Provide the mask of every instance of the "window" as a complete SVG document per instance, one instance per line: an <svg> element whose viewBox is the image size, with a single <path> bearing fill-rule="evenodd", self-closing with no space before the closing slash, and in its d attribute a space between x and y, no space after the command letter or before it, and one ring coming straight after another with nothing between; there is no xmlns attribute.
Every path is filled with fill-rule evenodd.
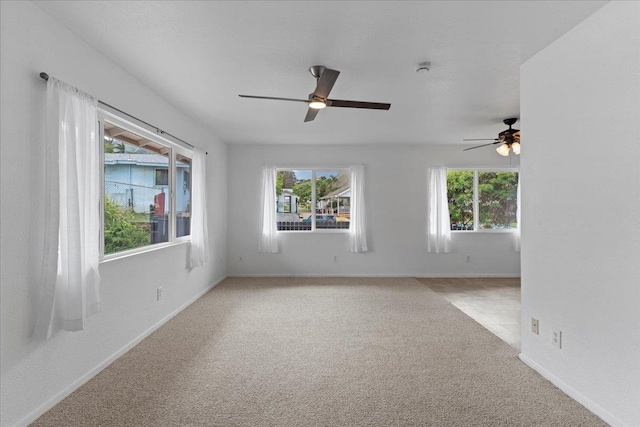
<svg viewBox="0 0 640 427"><path fill-rule="evenodd" d="M351 193L349 171L345 169L316 170L308 169L279 169L276 176L277 218L277 229L281 231L302 231L348 229L350 225L350 197Z"/></svg>
<svg viewBox="0 0 640 427"><path fill-rule="evenodd" d="M159 137L133 124L107 113L101 112L99 122L103 147L102 152L103 171L102 238L104 256L127 251L131 251L151 245L166 243L190 234L191 188L191 152Z"/></svg>
<svg viewBox="0 0 640 427"><path fill-rule="evenodd" d="M284 213L291 213L291 196L284 196Z"/></svg>
<svg viewBox="0 0 640 427"><path fill-rule="evenodd" d="M155 172L155 185L158 186L167 186L169 181L168 176L168 169L156 169Z"/></svg>
<svg viewBox="0 0 640 427"><path fill-rule="evenodd" d="M190 166L191 160L187 158L185 158L186 162L184 162L189 164L189 170L185 169L184 171L183 169L183 191L190 191L191 181Z"/></svg>
<svg viewBox="0 0 640 427"><path fill-rule="evenodd" d="M466 231L516 229L518 171L466 170L450 169L447 174L447 192L451 226L451 230Z"/></svg>

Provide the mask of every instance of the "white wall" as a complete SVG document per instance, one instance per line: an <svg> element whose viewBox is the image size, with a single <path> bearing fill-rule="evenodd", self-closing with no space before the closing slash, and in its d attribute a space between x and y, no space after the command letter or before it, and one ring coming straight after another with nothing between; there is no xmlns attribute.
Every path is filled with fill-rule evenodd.
<svg viewBox="0 0 640 427"><path fill-rule="evenodd" d="M582 403L613 425L640 426L640 2L614 2L605 6L521 67L521 105L523 140L521 171L523 181L522 280L522 358ZM551 345L552 327L563 331L562 350ZM532 334L529 328L531 316L540 320L540 336Z"/></svg>
<svg viewBox="0 0 640 427"><path fill-rule="evenodd" d="M434 147L393 145L383 146L342 146L333 144L325 146L271 146L235 145L229 147L229 195L228 214L229 222L228 271L234 275L329 275L452 276L520 276L519 254L513 250L513 237L511 233L481 233L475 234L453 233L454 252L448 254L432 254L426 252L425 232L426 202L426 168L428 164L455 166L509 166L509 158L502 158L490 147L462 153L462 147L440 146ZM347 235L330 233L279 233L281 253L265 254L257 251L261 220L260 204L261 196L261 170L263 163L284 167L345 166L352 164L364 164L367 205L368 240L370 252L362 254L349 254ZM471 255L471 263L464 262L466 254ZM333 263L333 255L338 255L338 263Z"/></svg>
<svg viewBox="0 0 640 427"><path fill-rule="evenodd" d="M226 205L226 147L218 142L212 135L74 35L30 2L3 2L1 6L1 201L1 426L10 426L24 420L64 393L72 385L168 315L225 275L226 231L226 210L219 207ZM34 294L39 262L38 249L45 213L43 207L43 126L46 83L37 76L41 70L76 86L100 99L156 125L208 151L208 173L209 223L212 260L208 266L186 271L187 244L180 245L100 265L104 312L90 318L85 332L61 333L45 342L31 340L30 335L33 324ZM156 286L163 286L163 300L156 302Z"/></svg>

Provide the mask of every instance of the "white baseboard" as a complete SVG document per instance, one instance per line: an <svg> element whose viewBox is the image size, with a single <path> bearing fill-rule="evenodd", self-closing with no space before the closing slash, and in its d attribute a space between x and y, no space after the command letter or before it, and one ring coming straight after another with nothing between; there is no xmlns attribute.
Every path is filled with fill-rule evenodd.
<svg viewBox="0 0 640 427"><path fill-rule="evenodd" d="M520 278L520 275L506 274L454 274L456 275L438 274L428 275L422 274L418 275L414 274L289 274L284 273L280 274L228 274L228 277L302 277L300 278L308 277L312 278L321 277L340 277L389 278L428 278Z"/></svg>
<svg viewBox="0 0 640 427"><path fill-rule="evenodd" d="M518 278L522 277L518 274L478 274L470 273L468 274L454 274L450 275L444 274L417 275L411 276L419 279L422 278Z"/></svg>
<svg viewBox="0 0 640 427"><path fill-rule="evenodd" d="M112 363L139 343L144 339L201 297L221 282L226 279L226 275L213 283L167 315L119 350L117 351L66 388L33 411L16 424L16 427L25 427L32 423L45 413L63 400L77 389L83 385Z"/></svg>
<svg viewBox="0 0 640 427"><path fill-rule="evenodd" d="M564 382L527 356L522 353L519 354L519 359L537 372L543 377L548 380L562 391L594 414L613 427L630 427L618 419L613 415L573 388Z"/></svg>

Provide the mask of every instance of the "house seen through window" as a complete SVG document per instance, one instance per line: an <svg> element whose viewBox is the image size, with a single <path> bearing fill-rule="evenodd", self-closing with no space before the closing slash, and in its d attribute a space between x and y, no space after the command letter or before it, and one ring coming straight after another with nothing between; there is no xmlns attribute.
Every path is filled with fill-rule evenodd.
<svg viewBox="0 0 640 427"><path fill-rule="evenodd" d="M452 168L447 174L447 194L451 226L451 230L468 231L510 229L517 228L517 196L518 172L514 171L457 170Z"/></svg>
<svg viewBox="0 0 640 427"><path fill-rule="evenodd" d="M169 242L176 238L190 235L191 187L191 159L188 153L152 137L127 126L123 123L114 124L107 119L101 118L100 126L103 137L103 254L107 255L123 251L131 250L155 244Z"/></svg>
<svg viewBox="0 0 640 427"><path fill-rule="evenodd" d="M350 225L350 206L351 188L349 170L279 169L276 178L277 216L277 229L283 231L310 231L322 229L348 229Z"/></svg>

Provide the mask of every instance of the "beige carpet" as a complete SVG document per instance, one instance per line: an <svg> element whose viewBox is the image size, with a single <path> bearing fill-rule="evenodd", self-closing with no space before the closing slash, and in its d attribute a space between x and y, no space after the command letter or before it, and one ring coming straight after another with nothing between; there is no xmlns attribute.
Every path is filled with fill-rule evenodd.
<svg viewBox="0 0 640 427"><path fill-rule="evenodd" d="M38 426L511 426L599 426L607 425L519 361L516 351L415 279L327 278L234 278L224 281L34 423Z"/></svg>

